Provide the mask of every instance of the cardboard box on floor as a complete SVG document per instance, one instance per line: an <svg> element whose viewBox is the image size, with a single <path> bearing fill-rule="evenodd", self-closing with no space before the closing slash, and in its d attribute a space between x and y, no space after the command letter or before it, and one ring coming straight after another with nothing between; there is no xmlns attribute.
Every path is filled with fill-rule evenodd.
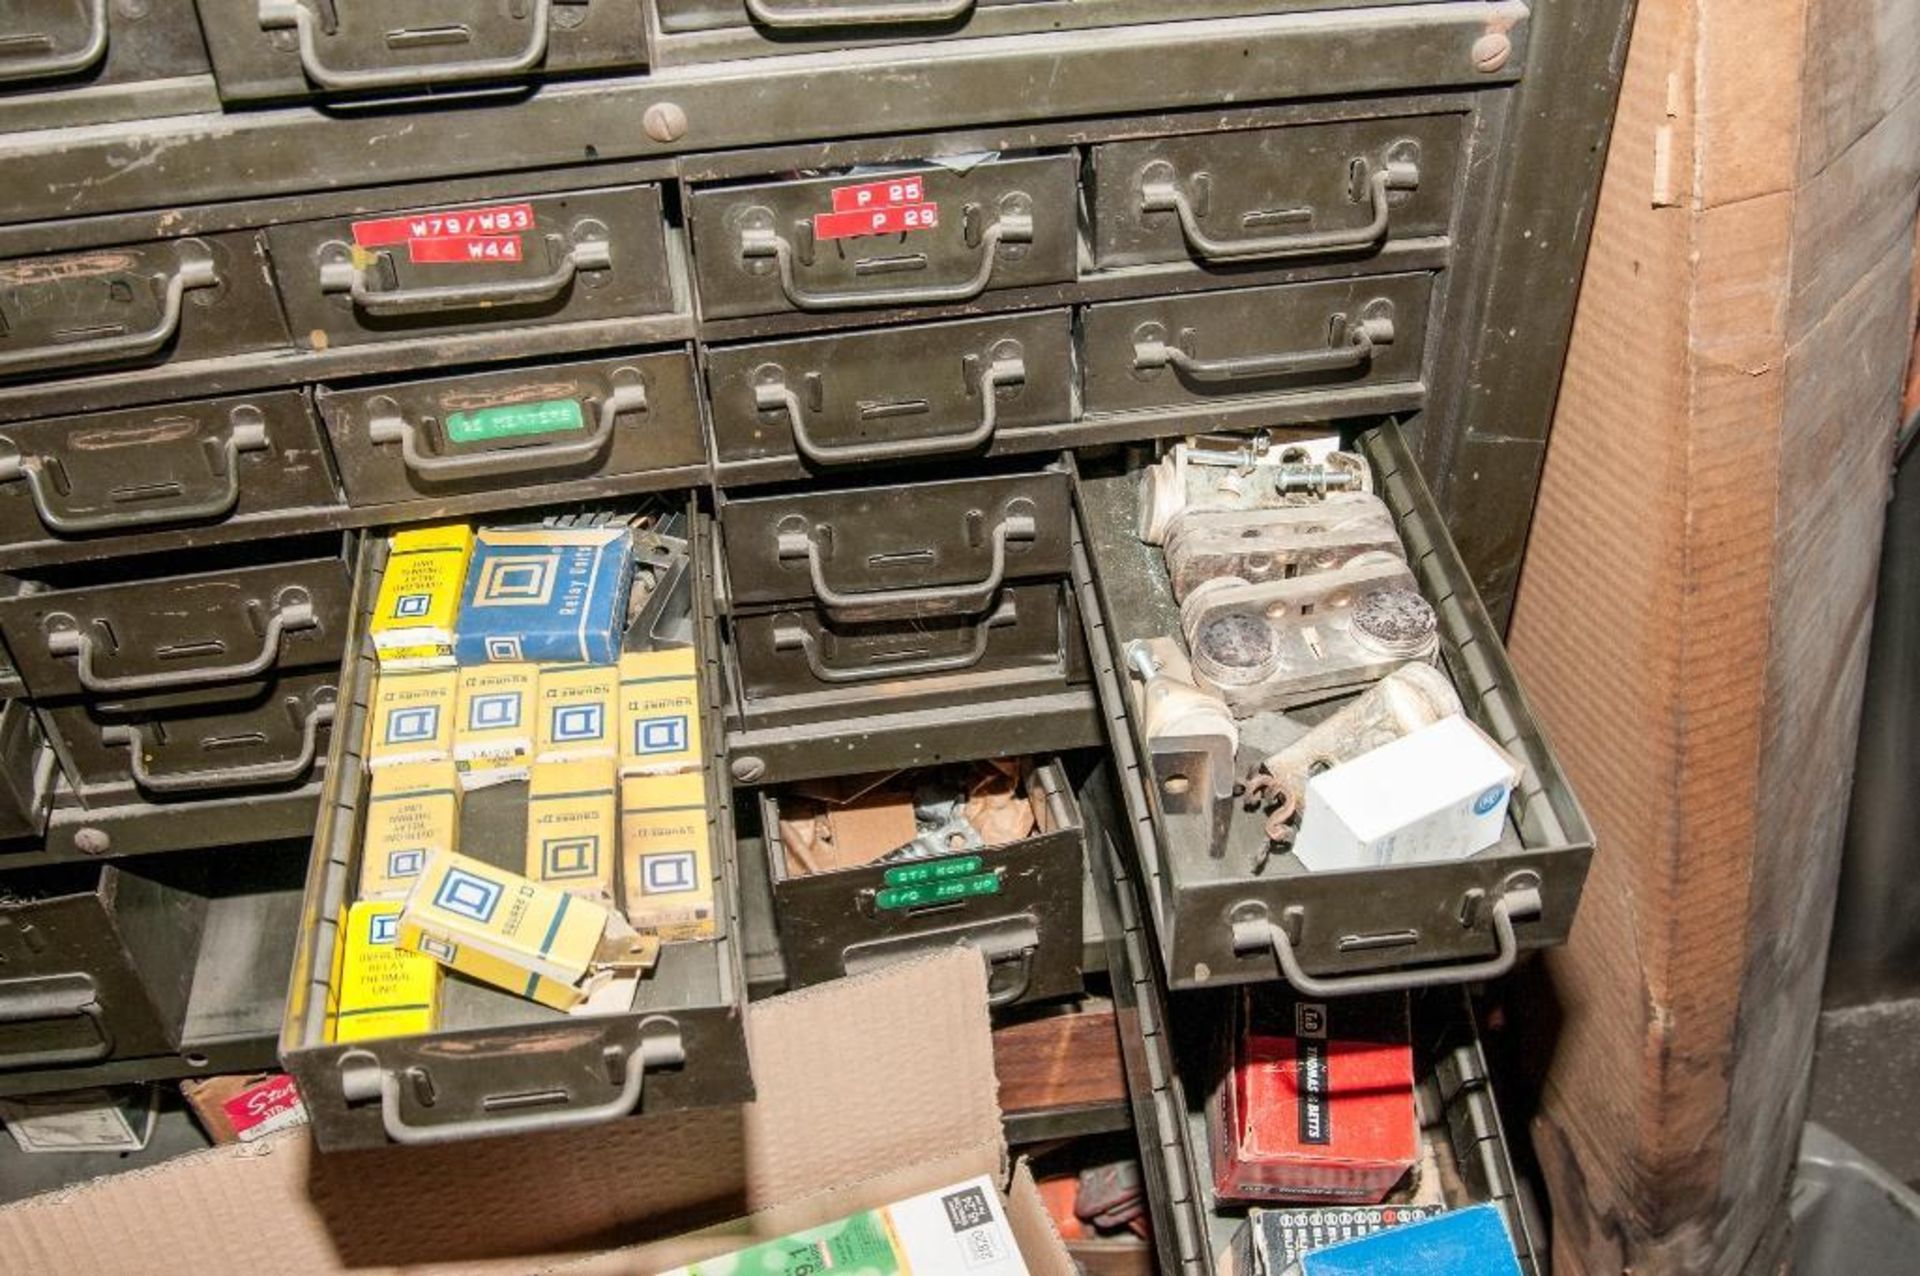
<svg viewBox="0 0 1920 1276"><path fill-rule="evenodd" d="M563 1271L576 1276L645 1276L985 1173L1008 1185L1008 1215L1032 1276L1072 1276L1073 1267L1023 1166L1009 1168L996 1097L983 965L971 952L955 950L754 1004L747 1013L757 1100L746 1107L629 1120L586 1130L428 1147L319 1155L304 1130L188 1156L148 1171L107 1179L0 1208L0 1249L19 1270L41 1273L236 1276L265 1272L435 1276Z"/></svg>

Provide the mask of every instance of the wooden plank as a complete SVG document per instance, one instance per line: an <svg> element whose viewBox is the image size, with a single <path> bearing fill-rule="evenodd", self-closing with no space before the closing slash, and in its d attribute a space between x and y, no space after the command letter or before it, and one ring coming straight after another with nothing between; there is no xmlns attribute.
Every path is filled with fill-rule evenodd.
<svg viewBox="0 0 1920 1276"><path fill-rule="evenodd" d="M1110 1010L1096 1010L1023 1021L994 1029L993 1036L995 1070L999 1080L999 1101L1004 1117L1075 1107L1123 1104L1128 1100L1115 1013Z"/></svg>

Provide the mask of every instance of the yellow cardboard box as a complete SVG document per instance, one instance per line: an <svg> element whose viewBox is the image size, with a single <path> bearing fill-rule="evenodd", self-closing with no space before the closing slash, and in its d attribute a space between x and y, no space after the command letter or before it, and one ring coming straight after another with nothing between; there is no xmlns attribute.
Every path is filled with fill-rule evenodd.
<svg viewBox="0 0 1920 1276"><path fill-rule="evenodd" d="M533 749L537 670L533 664L509 663L462 668L458 674L453 752L462 786L471 789L527 778Z"/></svg>
<svg viewBox="0 0 1920 1276"><path fill-rule="evenodd" d="M623 897L629 922L638 932L670 942L711 938L715 932L713 867L704 777L698 770L674 775L627 777L623 782L621 828Z"/></svg>
<svg viewBox="0 0 1920 1276"><path fill-rule="evenodd" d="M619 667L620 767L622 775L665 774L697 769L702 765L698 686L695 653L690 647L657 651L623 653Z"/></svg>
<svg viewBox="0 0 1920 1276"><path fill-rule="evenodd" d="M539 718L536 731L535 762L549 762L598 757L617 757L615 730L619 669L612 665L544 665L539 667L538 686Z"/></svg>
<svg viewBox="0 0 1920 1276"><path fill-rule="evenodd" d="M362 844L358 899L403 899L431 853L458 850L460 795L452 762L418 762L384 766L372 772L365 806L366 822Z"/></svg>
<svg viewBox="0 0 1920 1276"><path fill-rule="evenodd" d="M367 764L372 768L409 763L451 761L457 672L450 669L430 671L381 671L375 682L367 746Z"/></svg>
<svg viewBox="0 0 1920 1276"><path fill-rule="evenodd" d="M533 766L529 796L524 873L530 880L608 903L613 902L618 822L615 764L611 757L564 762L541 762Z"/></svg>
<svg viewBox="0 0 1920 1276"><path fill-rule="evenodd" d="M454 664L455 621L474 542L473 529L462 522L406 529L393 533L390 553L369 627L380 666L384 669L451 668Z"/></svg>
<svg viewBox="0 0 1920 1276"><path fill-rule="evenodd" d="M435 1027L442 970L435 962L403 948L398 941L402 905L395 901L363 901L350 905L343 937L343 952L335 992L337 1007L332 1038L340 1043L430 1032Z"/></svg>

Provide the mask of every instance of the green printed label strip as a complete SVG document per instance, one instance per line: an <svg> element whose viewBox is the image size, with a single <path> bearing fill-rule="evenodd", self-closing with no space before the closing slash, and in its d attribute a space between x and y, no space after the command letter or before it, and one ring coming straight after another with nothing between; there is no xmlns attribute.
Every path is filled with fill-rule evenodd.
<svg viewBox="0 0 1920 1276"><path fill-rule="evenodd" d="M978 896L997 894L1001 889L1001 879L997 873L988 873L913 886L887 887L876 892L875 903L879 910L898 910L952 902Z"/></svg>
<svg viewBox="0 0 1920 1276"><path fill-rule="evenodd" d="M492 441L500 439L579 431L585 428L585 412L578 401L566 399L451 413L445 421L448 440L457 444Z"/></svg>
<svg viewBox="0 0 1920 1276"><path fill-rule="evenodd" d="M984 861L979 855L964 856L899 865L885 870L883 885L890 887L912 886L974 875L981 872Z"/></svg>

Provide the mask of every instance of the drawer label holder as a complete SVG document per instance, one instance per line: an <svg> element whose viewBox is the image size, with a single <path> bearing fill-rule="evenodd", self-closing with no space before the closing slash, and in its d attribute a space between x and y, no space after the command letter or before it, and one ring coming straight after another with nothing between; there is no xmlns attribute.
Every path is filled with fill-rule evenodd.
<svg viewBox="0 0 1920 1276"><path fill-rule="evenodd" d="M874 901L876 909L886 911L903 910L953 902L1000 893L1002 886L1001 877L996 871L929 882L921 885L883 887L875 892Z"/></svg>
<svg viewBox="0 0 1920 1276"><path fill-rule="evenodd" d="M451 412L445 419L445 432L449 443L462 444L581 431L587 427L584 409L575 399L557 399L524 404Z"/></svg>

